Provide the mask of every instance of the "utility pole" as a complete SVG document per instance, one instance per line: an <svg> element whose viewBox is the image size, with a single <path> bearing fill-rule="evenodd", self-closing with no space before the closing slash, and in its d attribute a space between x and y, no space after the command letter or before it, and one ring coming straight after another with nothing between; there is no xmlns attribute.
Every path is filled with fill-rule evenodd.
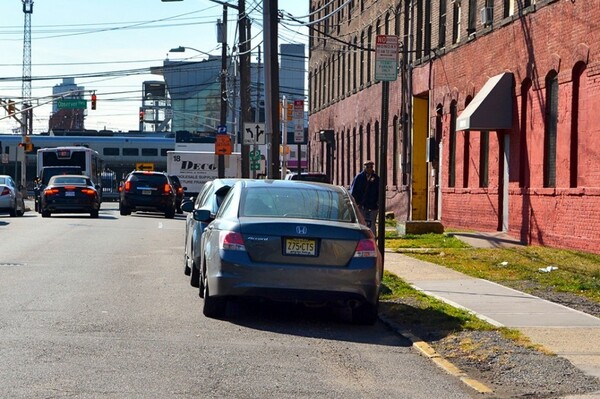
<svg viewBox="0 0 600 399"><path fill-rule="evenodd" d="M281 142L281 137L279 129L279 84L278 49L278 31L277 27L278 7L278 0L263 0L263 38L265 45L265 108L266 114L265 129L267 133L267 140L270 134L270 164L267 169L268 177L273 179L277 179L281 178L280 171L279 150Z"/></svg>
<svg viewBox="0 0 600 399"><path fill-rule="evenodd" d="M227 92L226 83L228 67L227 66L227 5L223 4L223 19L221 24L220 39L222 47L221 74L220 99L221 103L220 116L220 125L227 127ZM218 177L223 178L225 174L225 160L223 154L218 154Z"/></svg>
<svg viewBox="0 0 600 399"><path fill-rule="evenodd" d="M22 143L26 143L26 137L32 133L33 123L31 97L31 16L33 12L33 0L22 0L24 16L24 30L23 53L22 78L22 126ZM26 154L23 150L23 159L21 165L21 186L26 187ZM25 148L23 145L21 148Z"/></svg>
<svg viewBox="0 0 600 399"><path fill-rule="evenodd" d="M238 13L240 68L240 94L241 120L239 124L243 129L244 123L250 122L251 116L250 69L251 58L250 25L245 9L245 0L238 0ZM250 146L242 143L242 177L250 177L249 169L250 165L249 158Z"/></svg>

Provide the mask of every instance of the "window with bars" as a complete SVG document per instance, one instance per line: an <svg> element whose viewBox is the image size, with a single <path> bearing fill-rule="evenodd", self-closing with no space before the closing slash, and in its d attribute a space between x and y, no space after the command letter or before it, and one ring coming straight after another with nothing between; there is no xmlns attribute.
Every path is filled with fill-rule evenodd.
<svg viewBox="0 0 600 399"><path fill-rule="evenodd" d="M558 108L558 79L556 71L551 71L546 78L546 98L545 121L544 150L544 164L543 187L556 187L556 155Z"/></svg>

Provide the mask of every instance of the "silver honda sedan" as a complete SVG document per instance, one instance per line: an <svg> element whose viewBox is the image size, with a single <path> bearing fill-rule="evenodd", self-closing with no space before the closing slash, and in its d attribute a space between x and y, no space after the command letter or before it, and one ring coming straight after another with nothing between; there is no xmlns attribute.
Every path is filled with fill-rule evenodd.
<svg viewBox="0 0 600 399"><path fill-rule="evenodd" d="M366 225L349 192L343 187L320 183L285 180L240 180L230 189L214 219L208 226L202 236L202 249L200 291L204 298L203 313L210 317L222 317L225 313L228 299L234 297L259 297L273 300L350 307L353 321L358 324L373 324L377 321L378 301L383 270L381 258L372 232ZM201 217L211 218L207 210Z"/></svg>
<svg viewBox="0 0 600 399"><path fill-rule="evenodd" d="M0 213L8 213L11 217L22 216L25 211L25 206L23 194L22 194L20 185L17 185L11 176L7 175L0 175Z"/></svg>

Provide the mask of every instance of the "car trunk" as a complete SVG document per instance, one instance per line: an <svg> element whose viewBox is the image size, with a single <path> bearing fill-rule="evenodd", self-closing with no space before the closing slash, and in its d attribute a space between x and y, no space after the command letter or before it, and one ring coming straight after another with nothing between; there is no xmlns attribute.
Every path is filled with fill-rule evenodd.
<svg viewBox="0 0 600 399"><path fill-rule="evenodd" d="M353 229L347 227L353 225L345 223L343 227L337 222L298 220L296 224L292 219L267 221L262 220L254 222L251 218L241 218L241 232L247 252L253 262L326 266L341 267L346 266L353 257L358 241L366 236L358 226Z"/></svg>

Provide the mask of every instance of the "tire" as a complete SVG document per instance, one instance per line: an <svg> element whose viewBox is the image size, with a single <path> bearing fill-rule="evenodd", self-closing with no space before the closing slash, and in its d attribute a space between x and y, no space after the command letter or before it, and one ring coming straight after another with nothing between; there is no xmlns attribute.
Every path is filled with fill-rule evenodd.
<svg viewBox="0 0 600 399"><path fill-rule="evenodd" d="M98 218L99 216L99 210L92 210L90 213L90 217L93 218Z"/></svg>
<svg viewBox="0 0 600 399"><path fill-rule="evenodd" d="M195 262L192 262L191 271L191 275L190 284L192 287L199 288L200 286L199 278L200 274L198 269L196 266Z"/></svg>
<svg viewBox="0 0 600 399"><path fill-rule="evenodd" d="M171 219L175 217L175 208L172 208L165 211L165 218Z"/></svg>
<svg viewBox="0 0 600 399"><path fill-rule="evenodd" d="M43 218L50 217L51 215L51 213L50 212L45 210L41 210L41 214Z"/></svg>
<svg viewBox="0 0 600 399"><path fill-rule="evenodd" d="M18 217L22 217L24 214L25 213L24 210L20 210L16 211L16 216Z"/></svg>
<svg viewBox="0 0 600 399"><path fill-rule="evenodd" d="M352 321L354 324L365 325L371 325L375 324L378 319L378 307L379 301L374 305L366 302L352 309Z"/></svg>
<svg viewBox="0 0 600 399"><path fill-rule="evenodd" d="M122 206L120 206L119 211L121 216L126 216L131 214L131 210L130 212L129 208Z"/></svg>
<svg viewBox="0 0 600 399"><path fill-rule="evenodd" d="M211 297L207 279L208 278L204 278L204 292L203 313L206 317L213 318L222 318L225 313L227 303L227 299L223 297Z"/></svg>
<svg viewBox="0 0 600 399"><path fill-rule="evenodd" d="M15 199L14 207L9 210L9 213L10 217L16 217L17 215L17 204Z"/></svg>
<svg viewBox="0 0 600 399"><path fill-rule="evenodd" d="M186 276L190 276L191 274L191 270L189 266L188 267L187 259L188 259L186 254L184 254L184 273Z"/></svg>

